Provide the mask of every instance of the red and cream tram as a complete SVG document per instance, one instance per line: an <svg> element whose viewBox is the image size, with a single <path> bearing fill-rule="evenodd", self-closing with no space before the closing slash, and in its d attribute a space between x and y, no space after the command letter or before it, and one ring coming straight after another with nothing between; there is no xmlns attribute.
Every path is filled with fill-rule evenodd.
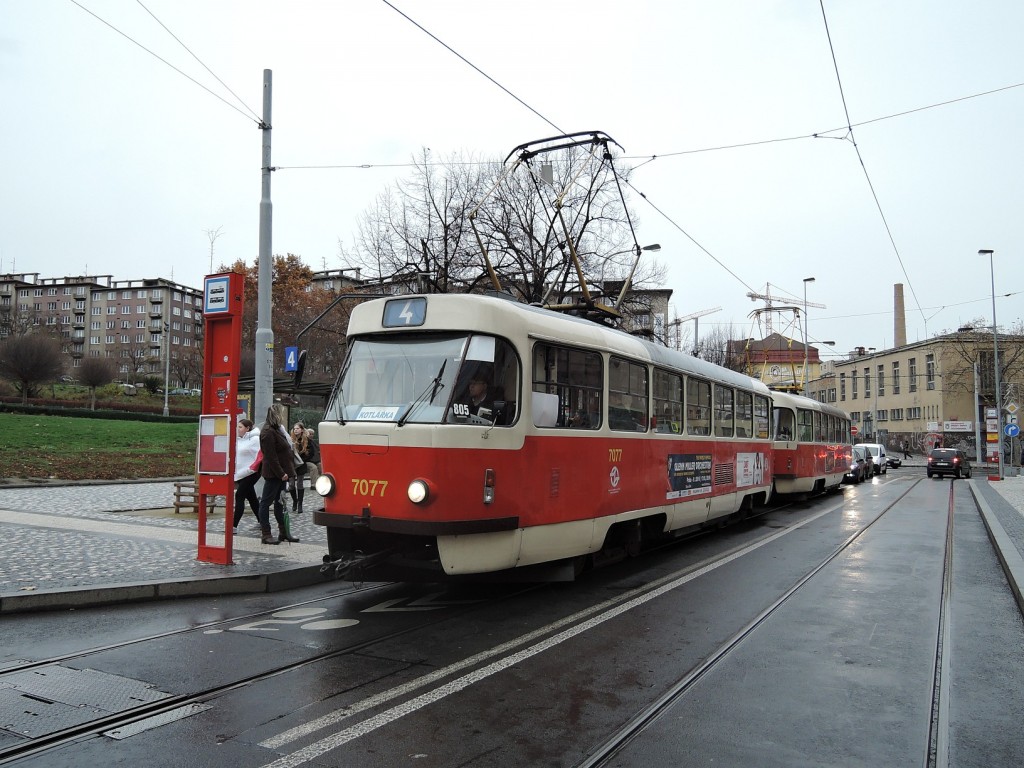
<svg viewBox="0 0 1024 768"><path fill-rule="evenodd" d="M768 501L772 488L772 393L760 381L596 323L489 295L417 295L368 301L352 310L346 359L319 431L324 473L315 486L325 499L325 510L315 514L315 522L326 526L330 560L360 577L414 579L504 571L526 578L571 578L590 560L637 551L645 541L747 512Z"/></svg>
<svg viewBox="0 0 1024 768"><path fill-rule="evenodd" d="M839 488L852 460L852 441L849 415L837 408L807 397L781 392L773 392L773 474L775 492L782 494L815 494Z"/></svg>

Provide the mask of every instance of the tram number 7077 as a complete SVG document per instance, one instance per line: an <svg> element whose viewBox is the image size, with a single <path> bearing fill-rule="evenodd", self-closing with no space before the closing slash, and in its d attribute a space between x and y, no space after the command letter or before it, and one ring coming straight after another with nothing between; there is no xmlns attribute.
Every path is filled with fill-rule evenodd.
<svg viewBox="0 0 1024 768"><path fill-rule="evenodd" d="M378 495L378 488L380 497L384 497L388 484L387 480L371 480L360 478L352 478L353 488L353 495L374 497Z"/></svg>

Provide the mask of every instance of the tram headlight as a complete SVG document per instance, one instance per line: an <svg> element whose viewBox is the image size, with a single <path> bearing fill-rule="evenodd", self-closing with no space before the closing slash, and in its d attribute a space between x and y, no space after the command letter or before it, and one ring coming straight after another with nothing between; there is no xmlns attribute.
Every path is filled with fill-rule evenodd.
<svg viewBox="0 0 1024 768"><path fill-rule="evenodd" d="M336 483L333 475L327 474L320 474L314 484L314 490L323 497L331 496L334 492L336 487Z"/></svg>
<svg viewBox="0 0 1024 768"><path fill-rule="evenodd" d="M429 484L424 479L417 479L410 482L407 491L407 495L410 501L415 504L424 504L428 502L431 496Z"/></svg>

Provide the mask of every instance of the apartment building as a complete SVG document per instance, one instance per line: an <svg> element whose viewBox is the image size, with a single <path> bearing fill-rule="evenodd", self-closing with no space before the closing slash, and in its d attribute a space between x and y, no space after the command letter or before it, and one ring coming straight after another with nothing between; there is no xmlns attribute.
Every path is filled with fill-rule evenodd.
<svg viewBox="0 0 1024 768"><path fill-rule="evenodd" d="M68 367L70 374L88 357L113 358L123 381L133 383L150 375L163 376L169 369L171 386L199 386L202 373L203 330L202 309L202 291L162 278L117 281L110 275L43 277L38 273L0 273L0 337L27 331L51 333L61 340L63 349L70 359Z"/></svg>

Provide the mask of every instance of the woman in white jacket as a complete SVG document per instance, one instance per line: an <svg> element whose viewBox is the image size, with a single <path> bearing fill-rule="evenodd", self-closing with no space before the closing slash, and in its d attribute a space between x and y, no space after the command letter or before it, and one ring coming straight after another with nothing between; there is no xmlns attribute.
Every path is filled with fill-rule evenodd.
<svg viewBox="0 0 1024 768"><path fill-rule="evenodd" d="M260 448L259 431L250 419L243 418L238 420L236 430L235 472L234 476L235 484L234 513L233 526L235 531L244 514L246 500L258 522L259 498L254 488L260 477L260 473L251 466L255 461Z"/></svg>

